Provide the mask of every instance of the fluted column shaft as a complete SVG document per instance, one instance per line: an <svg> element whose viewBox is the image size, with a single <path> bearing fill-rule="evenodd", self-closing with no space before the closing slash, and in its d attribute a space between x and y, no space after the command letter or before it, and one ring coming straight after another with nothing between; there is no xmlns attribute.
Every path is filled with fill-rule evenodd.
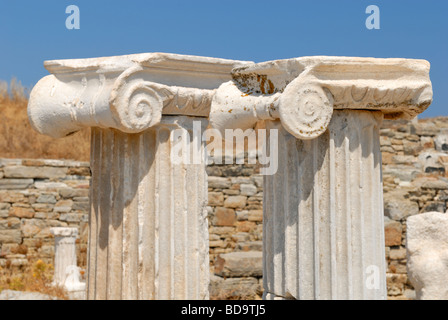
<svg viewBox="0 0 448 320"><path fill-rule="evenodd" d="M299 140L287 132L278 121L268 121L268 129L279 129L278 148L278 173L264 178L264 224L263 228L264 252L263 262L265 299L386 299L386 294L381 161L379 138L379 128L382 118L381 112L357 111L335 111L327 131L318 138L310 140Z"/></svg>
<svg viewBox="0 0 448 320"><path fill-rule="evenodd" d="M207 213L205 208L207 200L207 184L205 163L171 163L170 156L173 145L171 137L173 130L179 130L192 136L193 121L197 121L204 130L207 123L206 119L182 116L164 116L160 124L139 134L129 134L111 129L92 128L91 161L92 174L88 282L88 299L208 299L209 270ZM186 148L194 148L194 144L185 138L182 142ZM199 152L204 152L204 144L199 140Z"/></svg>

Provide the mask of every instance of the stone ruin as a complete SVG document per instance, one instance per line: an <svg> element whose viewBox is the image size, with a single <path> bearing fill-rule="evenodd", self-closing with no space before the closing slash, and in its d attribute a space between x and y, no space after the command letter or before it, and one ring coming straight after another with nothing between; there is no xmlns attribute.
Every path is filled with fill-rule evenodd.
<svg viewBox="0 0 448 320"><path fill-rule="evenodd" d="M87 299L209 299L209 246L207 214L207 179L205 157L199 156L200 162L173 164L170 157L174 145L170 137L174 131L187 135L194 132L196 122L202 130L209 125L218 131L254 128L260 122L264 122L269 134L278 133L276 144L266 144L278 154L278 171L264 175L263 222L263 283L265 299L383 299L387 298L386 279L380 138L379 129L383 119L411 119L426 109L432 101L432 89L429 77L429 63L423 60L334 57L307 57L258 63L172 54L151 53L125 56L76 60L49 61L44 64L51 74L40 81L31 92L28 110L31 123L38 132L60 138L86 127L92 127L90 212ZM192 143L199 147L199 154L205 154L205 141L198 139ZM183 151L192 147L182 139Z"/></svg>
<svg viewBox="0 0 448 320"><path fill-rule="evenodd" d="M80 281L80 269L77 264L76 249L76 241L78 234L78 228L60 227L55 228L51 228L51 232L55 238L55 260L54 267L55 269L53 283L64 288L72 299L82 300L85 299L85 292L86 284Z"/></svg>
<svg viewBox="0 0 448 320"><path fill-rule="evenodd" d="M416 290L417 299L422 300L448 300L448 215L438 212L429 212L413 216L407 219L407 237L406 241L408 274L411 282Z"/></svg>

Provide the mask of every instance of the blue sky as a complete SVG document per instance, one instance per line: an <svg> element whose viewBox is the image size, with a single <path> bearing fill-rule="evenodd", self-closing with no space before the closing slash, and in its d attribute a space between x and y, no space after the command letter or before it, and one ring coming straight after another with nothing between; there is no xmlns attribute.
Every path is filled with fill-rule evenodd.
<svg viewBox="0 0 448 320"><path fill-rule="evenodd" d="M260 62L270 60L315 55L355 56L388 58L393 57L427 59L431 64L431 76L434 92L434 102L420 117L448 116L448 1L444 0L279 0L275 1L253 0L182 0L173 1L129 0L125 1L97 0L83 1L45 0L0 0L0 79L8 80L15 77L28 87L32 87L37 81L48 73L43 67L43 60L96 57L148 52L165 52L216 57ZM80 8L81 30L69 30L65 27L66 9L68 5L76 5ZM381 30L369 30L365 27L366 9L370 5L376 5L380 8Z"/></svg>

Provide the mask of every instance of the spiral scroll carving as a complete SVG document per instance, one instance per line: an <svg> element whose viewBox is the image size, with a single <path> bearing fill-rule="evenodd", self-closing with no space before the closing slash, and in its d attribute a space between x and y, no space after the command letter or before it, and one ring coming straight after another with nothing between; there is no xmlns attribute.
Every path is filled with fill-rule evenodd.
<svg viewBox="0 0 448 320"><path fill-rule="evenodd" d="M280 99L279 114L282 123L286 130L292 134L297 138L307 140L316 138L325 132L331 120L333 112L333 98L330 92L320 86L311 84L305 85L302 83L291 83L285 90Z"/></svg>
<svg viewBox="0 0 448 320"><path fill-rule="evenodd" d="M144 81L134 81L129 83L123 82L112 94L110 105L113 114L116 121L124 132L133 133L140 132L153 126L159 123L161 119L163 106L163 101L150 82Z"/></svg>

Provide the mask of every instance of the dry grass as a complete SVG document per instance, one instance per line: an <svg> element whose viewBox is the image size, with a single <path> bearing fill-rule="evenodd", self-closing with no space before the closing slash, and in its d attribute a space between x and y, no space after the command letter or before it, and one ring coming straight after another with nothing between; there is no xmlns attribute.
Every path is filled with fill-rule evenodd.
<svg viewBox="0 0 448 320"><path fill-rule="evenodd" d="M40 158L51 159L67 159L83 161L88 161L90 156L90 129L83 130L69 137L61 139L54 139L37 133L31 126L28 119L27 112L28 95L27 91L20 83L13 79L10 83L0 82L0 158L21 158L36 159Z"/></svg>
<svg viewBox="0 0 448 320"><path fill-rule="evenodd" d="M42 293L63 300L67 300L69 299L65 290L61 287L52 285L52 283L54 268L51 264L47 264L40 259L28 264L28 266L20 268L12 267L10 263L3 268L0 267L0 292L7 289L11 290Z"/></svg>

